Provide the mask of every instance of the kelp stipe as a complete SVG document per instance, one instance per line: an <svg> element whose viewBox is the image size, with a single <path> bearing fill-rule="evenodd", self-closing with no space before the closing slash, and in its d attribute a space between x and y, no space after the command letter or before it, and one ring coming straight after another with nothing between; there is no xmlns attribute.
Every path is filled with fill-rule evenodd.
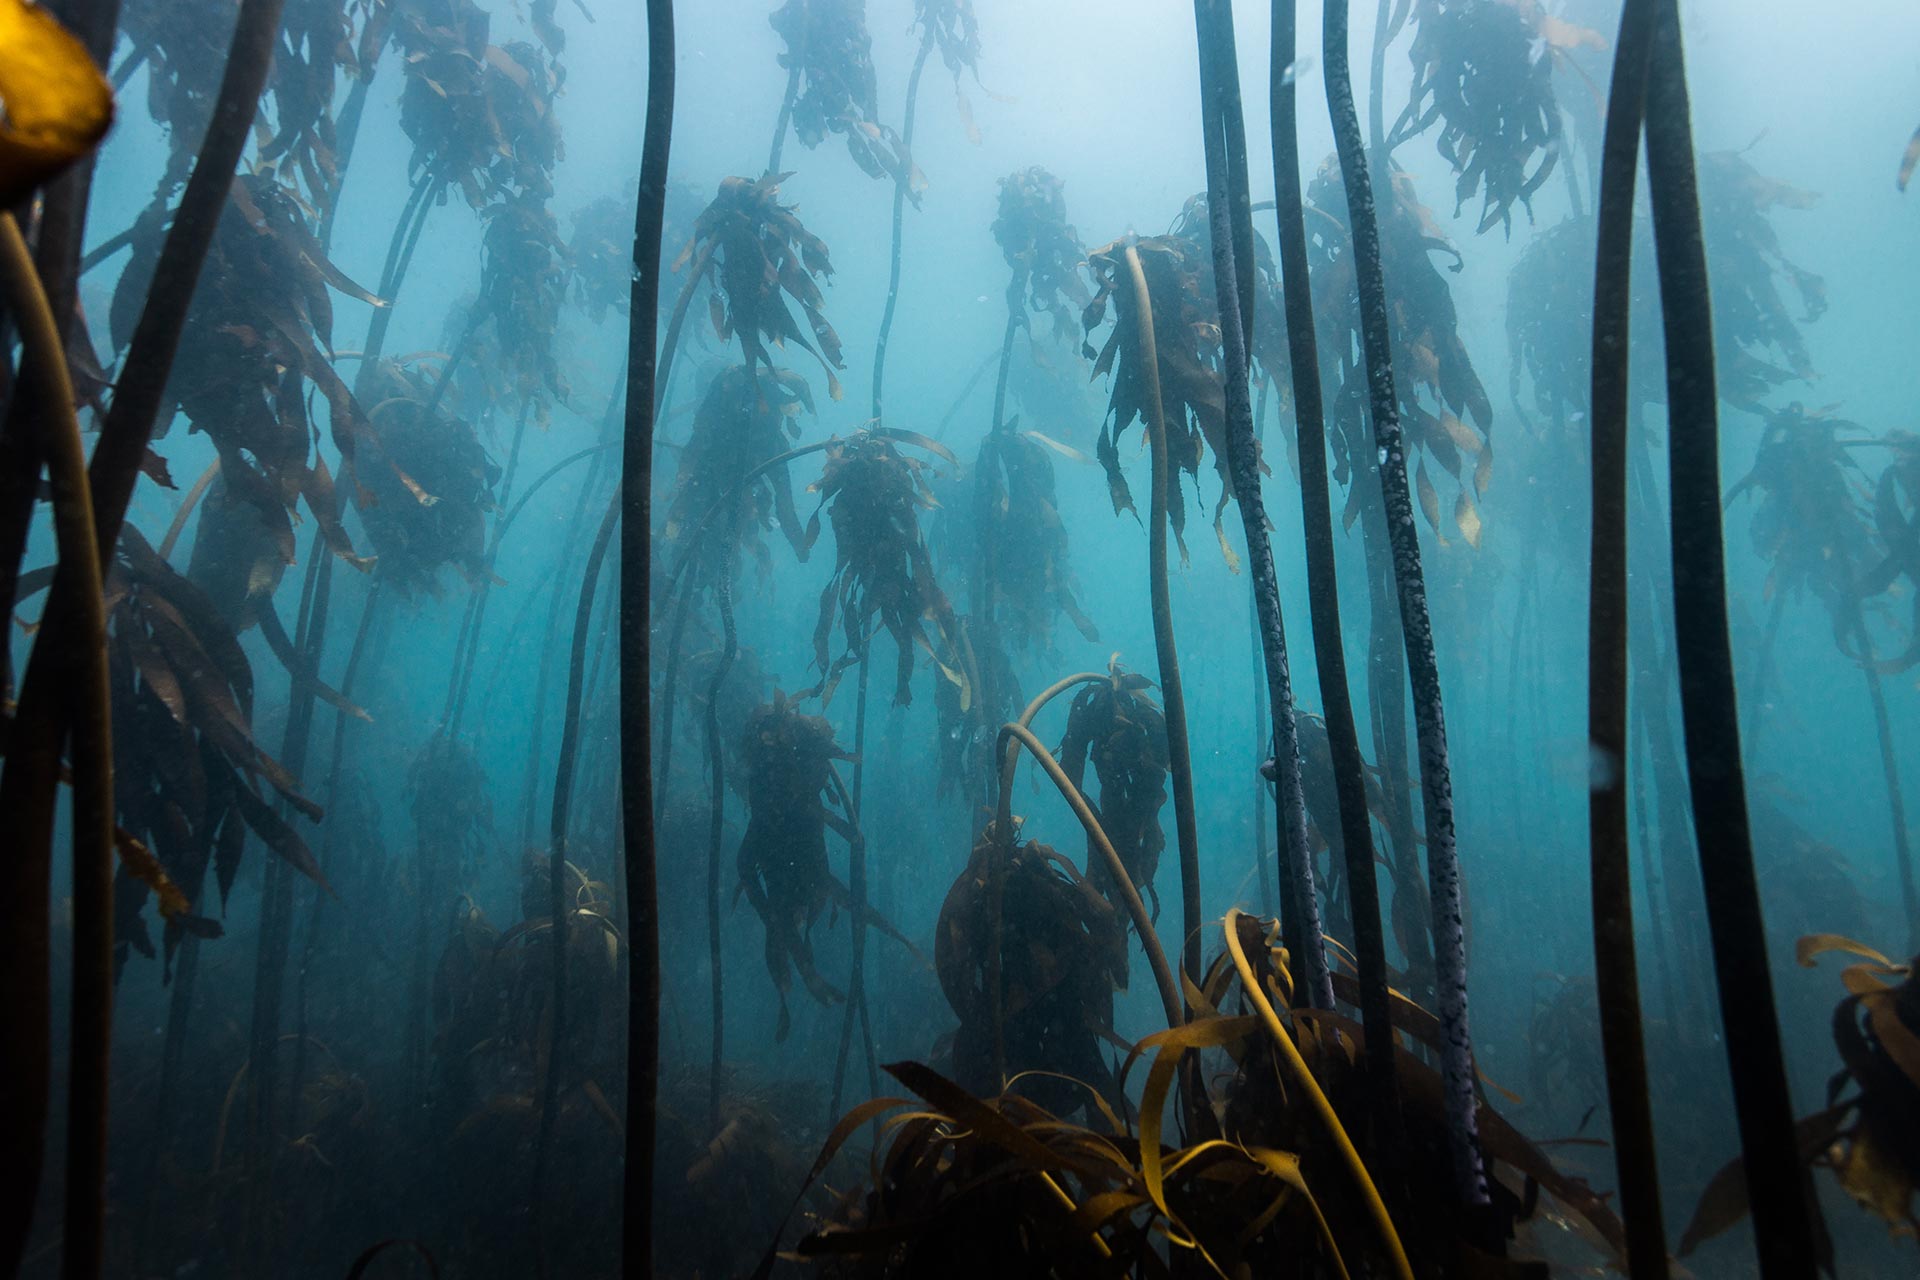
<svg viewBox="0 0 1920 1280"><path fill-rule="evenodd" d="M1463 1207L1484 1208L1490 1202L1478 1140L1472 1050L1468 1020L1465 947L1460 874L1454 842L1453 801L1441 691L1401 437L1388 330L1388 314L1373 196L1348 69L1348 0L1328 0L1323 19L1323 59L1327 95L1348 204L1359 291L1372 420L1408 669L1412 686L1426 824L1436 978L1445 1042L1441 1050L1447 1123L1458 1198Z"/></svg>
<svg viewBox="0 0 1920 1280"><path fill-rule="evenodd" d="M1195 0L1194 9L1200 60L1211 245L1224 351L1225 429L1232 485L1242 521L1258 621L1274 744L1274 761L1279 793L1279 847L1289 912L1299 923L1288 944L1303 959L1305 1001L1313 1008L1332 1009L1333 997L1321 927L1313 861L1307 847L1307 821L1300 776L1300 755L1288 655L1264 500L1260 488L1260 461L1250 403L1248 350L1251 331L1253 274L1251 214L1245 186L1244 129L1231 31L1231 0Z"/></svg>
<svg viewBox="0 0 1920 1280"><path fill-rule="evenodd" d="M1592 773L1589 783L1590 870L1595 963L1603 1054L1632 1280L1665 1280L1668 1270L1636 961L1627 808L1628 747L1627 428L1633 208L1652 36L1654 0L1628 0L1622 14L1609 95L1599 184L1592 341L1592 531L1589 591L1589 731Z"/></svg>
<svg viewBox="0 0 1920 1280"><path fill-rule="evenodd" d="M1274 0L1271 11L1270 114L1280 258L1299 459L1307 585L1315 662L1335 783L1368 1058L1377 1125L1391 1133L1399 1105L1392 1040L1390 996L1366 775L1353 715L1338 594L1324 416L1298 157L1296 49L1296 0Z"/></svg>
<svg viewBox="0 0 1920 1280"><path fill-rule="evenodd" d="M1807 1179L1800 1164L1752 850L1728 624L1719 470L1718 410L1707 267L1696 184L1689 101L1676 0L1656 0L1646 112L1648 170L1667 354L1669 461L1675 620L1687 767L1727 1053L1763 1274L1769 1280L1814 1276L1818 1252Z"/></svg>

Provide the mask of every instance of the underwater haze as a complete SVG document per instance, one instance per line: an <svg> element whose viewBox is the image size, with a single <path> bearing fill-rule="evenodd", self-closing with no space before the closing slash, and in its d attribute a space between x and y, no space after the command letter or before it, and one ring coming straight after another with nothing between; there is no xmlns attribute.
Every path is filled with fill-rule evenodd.
<svg viewBox="0 0 1920 1280"><path fill-rule="evenodd" d="M0 665L0 1271L25 1277L1487 1277L1920 1275L1920 912L1908 802L1920 777L1920 443L1910 382L1920 318L1920 15L1909 4L1707 0L1194 0L0 0L0 586L11 615Z"/></svg>

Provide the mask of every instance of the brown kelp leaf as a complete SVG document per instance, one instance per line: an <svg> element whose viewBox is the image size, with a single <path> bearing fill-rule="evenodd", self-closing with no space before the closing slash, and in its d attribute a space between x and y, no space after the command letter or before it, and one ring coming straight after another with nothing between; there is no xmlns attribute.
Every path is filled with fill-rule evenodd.
<svg viewBox="0 0 1920 1280"><path fill-rule="evenodd" d="M1737 1157L1723 1167L1710 1181L1677 1247L1676 1256L1686 1257L1703 1242L1726 1231L1742 1220L1751 1209L1743 1162ZM1841 1131L1845 1117L1852 1109L1852 1103L1840 1105L1801 1119L1796 1126L1798 1146L1804 1157L1826 1148Z"/></svg>
<svg viewBox="0 0 1920 1280"><path fill-rule="evenodd" d="M21 0L0 0L0 207L16 206L36 187L93 147L108 129L115 113L111 88L80 43L58 23L44 7Z"/></svg>
<svg viewBox="0 0 1920 1280"><path fill-rule="evenodd" d="M303 839L275 811L242 780L236 779L233 789L234 799L246 822L264 842L296 870L331 894L332 889L319 865Z"/></svg>
<svg viewBox="0 0 1920 1280"><path fill-rule="evenodd" d="M1916 128L1905 149L1897 177L1897 188L1902 191L1906 190L1916 167L1920 165L1920 128Z"/></svg>
<svg viewBox="0 0 1920 1280"><path fill-rule="evenodd" d="M1463 490L1457 495L1454 512L1455 522L1465 540L1473 549L1478 550L1481 542L1482 522L1479 512Z"/></svg>
<svg viewBox="0 0 1920 1280"><path fill-rule="evenodd" d="M1427 470L1423 457L1417 468L1416 485L1420 507L1429 525L1437 532L1439 528L1440 510L1438 496Z"/></svg>
<svg viewBox="0 0 1920 1280"><path fill-rule="evenodd" d="M190 916L191 905L187 897L168 875L158 859L146 845L123 828L115 826L115 841L122 863L127 872L155 894L162 917L169 920Z"/></svg>
<svg viewBox="0 0 1920 1280"><path fill-rule="evenodd" d="M1890 970L1894 967L1893 962L1878 951L1854 940L1837 934L1814 934L1801 937L1796 941L1795 954L1797 963L1803 968L1814 968L1816 959L1820 955L1838 951L1863 957Z"/></svg>

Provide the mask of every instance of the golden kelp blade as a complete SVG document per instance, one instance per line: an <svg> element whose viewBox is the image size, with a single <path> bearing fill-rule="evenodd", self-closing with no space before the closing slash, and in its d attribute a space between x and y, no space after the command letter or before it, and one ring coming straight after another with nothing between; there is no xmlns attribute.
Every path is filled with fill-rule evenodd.
<svg viewBox="0 0 1920 1280"><path fill-rule="evenodd" d="M112 90L81 44L41 8L22 0L0 0L0 205L11 206L25 198L31 190L90 149L104 135L113 118Z"/></svg>

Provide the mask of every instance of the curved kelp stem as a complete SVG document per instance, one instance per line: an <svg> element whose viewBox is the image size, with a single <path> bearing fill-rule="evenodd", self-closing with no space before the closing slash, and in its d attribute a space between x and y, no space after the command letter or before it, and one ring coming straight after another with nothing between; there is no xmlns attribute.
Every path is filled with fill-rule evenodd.
<svg viewBox="0 0 1920 1280"><path fill-rule="evenodd" d="M1605 1071L1632 1280L1665 1280L1669 1266L1661 1206L1635 946L1627 804L1628 705L1627 450L1632 234L1636 174L1652 34L1653 0L1628 0L1623 10L1609 94L1599 185L1592 346L1592 527L1589 605L1589 737L1595 764L1589 790L1590 866L1596 980Z"/></svg>
<svg viewBox="0 0 1920 1280"><path fill-rule="evenodd" d="M1152 470L1149 528L1150 594L1156 652L1163 696L1182 885L1183 965L1187 978L1197 986L1203 979L1200 931L1202 926L1196 811L1184 689L1176 651L1168 582L1167 543L1171 478L1151 297L1136 247L1129 244L1124 251L1133 284L1140 355L1146 387Z"/></svg>
<svg viewBox="0 0 1920 1280"><path fill-rule="evenodd" d="M1463 1205L1478 1207L1490 1202L1478 1141L1474 1067L1469 1027L1462 892L1456 851L1450 769L1440 685L1398 413L1389 340L1389 318L1374 198L1350 81L1347 0L1328 0L1323 17L1323 57L1327 95L1345 188L1360 305L1371 414L1407 664L1412 688L1426 832L1439 1013L1445 1114L1458 1198Z"/></svg>
<svg viewBox="0 0 1920 1280"><path fill-rule="evenodd" d="M896 173L892 213L892 231L889 285L876 344L872 382L871 417L877 422L883 420L883 391L886 356L900 290L905 206L915 169L910 157L920 80L934 41L934 26L928 23L908 80L898 169Z"/></svg>
<svg viewBox="0 0 1920 1280"><path fill-rule="evenodd" d="M1714 347L1680 24L1675 0L1657 0L1646 111L1648 173L1666 343L1669 419L1669 470L1674 608L1687 769L1728 1062L1763 1278L1813 1277L1817 1255L1806 1175L1799 1154L1751 843L1727 614Z"/></svg>
<svg viewBox="0 0 1920 1280"><path fill-rule="evenodd" d="M1357 961L1368 1070L1384 1133L1397 1128L1398 1096L1386 956L1371 821L1365 790L1366 769L1353 716L1339 604L1322 389L1309 278L1297 138L1296 0L1273 0L1270 107L1280 260L1299 458L1307 584L1315 661L1335 779L1354 950Z"/></svg>
<svg viewBox="0 0 1920 1280"><path fill-rule="evenodd" d="M1244 991L1275 1042L1288 1077L1300 1089L1322 1121L1353 1178L1378 1231L1393 1274L1403 1280L1412 1280L1412 1269L1395 1226L1371 1176L1334 1109L1310 1071L1254 973L1237 932L1244 913L1230 908L1225 917L1225 941Z"/></svg>
<svg viewBox="0 0 1920 1280"><path fill-rule="evenodd" d="M1000 728L996 746L1009 762L1016 760L1018 746L1024 746L1044 770L1081 823L1093 845L1107 865L1145 949L1169 1027L1181 1026L1185 1020L1179 986L1144 905L1123 863L1085 797L1073 784L1059 763L1025 724L1011 721ZM1008 812L1010 787L1003 781L997 830L1012 830Z"/></svg>
<svg viewBox="0 0 1920 1280"><path fill-rule="evenodd" d="M99 1277L105 1259L108 1094L113 1002L113 899L114 839L113 768L104 599L85 457L63 343L19 226L11 214L0 212L0 293L19 328L23 349L22 372L33 379L44 417L41 424L54 502L54 525L61 566L77 574L70 623L77 648L66 657L65 683L73 737L73 923L69 1089L67 1110L63 1276ZM9 860L39 857L37 849L17 845ZM45 901L34 901L28 908L44 916ZM15 1027L11 1034L31 1039L28 1028Z"/></svg>
<svg viewBox="0 0 1920 1280"><path fill-rule="evenodd" d="M1280 844L1290 906L1299 919L1302 935L1288 939L1304 958L1305 997L1314 1009L1333 1009L1333 994L1322 935L1312 856L1307 847L1306 817L1288 653L1260 478L1259 448L1254 435L1249 389L1248 336L1236 249L1241 239L1251 241L1251 222L1244 189L1234 189L1233 141L1244 132L1239 110L1238 75L1227 33L1232 21L1230 0L1194 0L1200 53L1210 233L1224 353L1226 440L1231 480L1242 521L1258 618L1270 717L1274 732ZM1236 87L1229 93L1224 83L1230 79Z"/></svg>
<svg viewBox="0 0 1920 1280"><path fill-rule="evenodd" d="M567 826L580 737L586 651L599 575L622 510L617 494L602 520L585 564L570 651L570 672L564 725L558 753L549 832L549 946L552 974L547 1022L546 1066L541 1086L540 1118L532 1184L536 1257L543 1257L547 1208L545 1196L557 1111L566 1019L568 960Z"/></svg>
<svg viewBox="0 0 1920 1280"><path fill-rule="evenodd" d="M652 564L651 523L653 446L656 423L656 353L661 253L675 87L673 0L648 0L648 86L642 163L638 189L627 358L627 388L621 488L628 509L621 529L618 629L620 661L619 682L620 770L628 949L627 1071L622 1204L622 1275L632 1280L653 1274L653 1179L657 1125L660 975L655 829L652 820L651 669L650 604Z"/></svg>
<svg viewBox="0 0 1920 1280"><path fill-rule="evenodd" d="M49 902L53 821L62 742L72 716L70 696L79 678L71 665L87 653L94 609L83 597L97 592L140 472L194 288L231 185L270 66L283 0L243 0L208 129L160 256L88 468L94 530L94 565L60 564L24 679L0 786L0 810L9 816L8 844L16 855L0 859L0 901L9 904L6 927L0 929L0 1007L8 1011L10 1032L0 1039L0 1144L0 1267L16 1266L23 1251L40 1182L49 1071ZM87 926L111 927L104 915Z"/></svg>

